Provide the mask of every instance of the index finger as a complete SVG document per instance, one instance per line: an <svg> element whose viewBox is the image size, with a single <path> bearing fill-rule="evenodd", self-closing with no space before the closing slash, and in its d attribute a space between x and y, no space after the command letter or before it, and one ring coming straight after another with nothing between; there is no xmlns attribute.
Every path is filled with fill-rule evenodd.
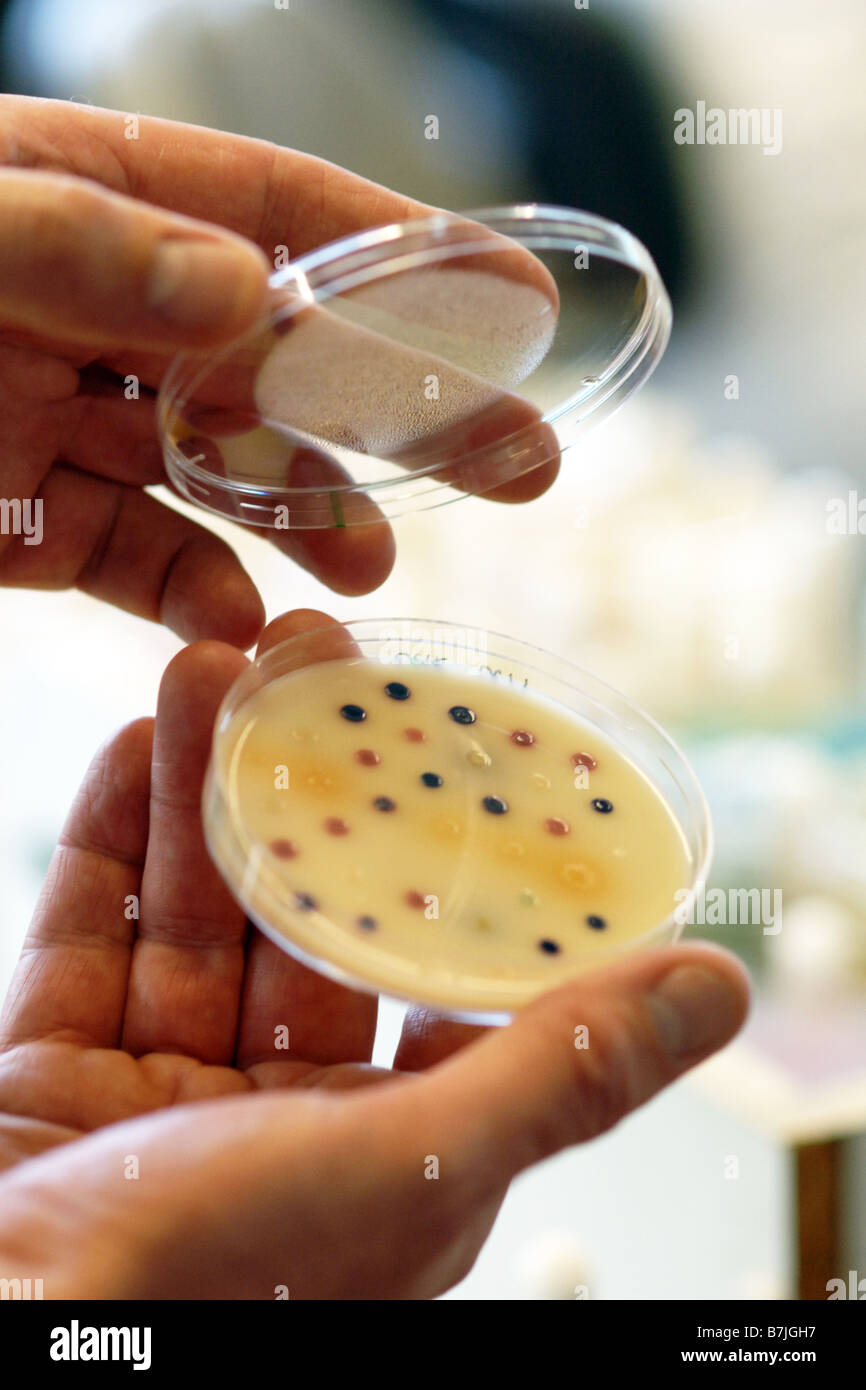
<svg viewBox="0 0 866 1390"><path fill-rule="evenodd" d="M280 1054L281 1060L300 1059L322 1065L370 1061L375 1036L378 1004L377 996L357 991L307 967L263 935L256 933L251 938L247 959L238 1036L237 1064L243 1068L274 1057L274 1026L290 1021L290 1049ZM262 634L258 648L259 656L290 639L302 637L305 665L359 654L357 646L344 627L328 615L314 610L297 610L275 619Z"/></svg>
<svg viewBox="0 0 866 1390"><path fill-rule="evenodd" d="M5 163L32 171L47 170L75 175L203 223L217 224L254 242L272 258L279 247L293 259L318 246L360 229L428 216L433 209L318 158L266 142L176 122L34 98L0 96L0 135L5 134ZM535 423L534 412L518 401L518 427L525 431L521 464L495 450L504 425L497 392L491 421L482 418L482 457L469 464L448 454L453 482L466 491L483 493L502 501L523 500L542 492L556 474L557 456L550 430ZM559 306L555 281L544 265L527 250L469 218L464 224L471 243L460 263L463 270L493 269L497 277L536 290L555 313ZM256 283L247 265L244 302L250 309ZM468 441L463 430L453 440L452 454L462 453ZM505 416L513 410L513 398L505 395ZM118 203L111 214L122 220L123 206Z"/></svg>
<svg viewBox="0 0 866 1390"><path fill-rule="evenodd" d="M161 681L155 726L147 851L142 875L140 917L130 967L121 1046L137 1057L152 1052L173 1052L193 1056L206 1063L230 1065L234 1054L238 1010L244 968L245 918L215 871L205 846L201 815L201 790L209 754L214 720L226 691L248 664L242 654L222 644L204 642L184 649L171 661Z"/></svg>
<svg viewBox="0 0 866 1390"><path fill-rule="evenodd" d="M0 129L5 135L0 154L5 164L72 173L101 183L106 187L196 219L215 223L252 240L273 258L277 247L286 247L291 260L316 247L360 229L423 216L437 210L317 157L260 140L184 123L44 99L0 95ZM503 274L543 289L556 303L556 288L544 265L528 252L517 247L497 258Z"/></svg>

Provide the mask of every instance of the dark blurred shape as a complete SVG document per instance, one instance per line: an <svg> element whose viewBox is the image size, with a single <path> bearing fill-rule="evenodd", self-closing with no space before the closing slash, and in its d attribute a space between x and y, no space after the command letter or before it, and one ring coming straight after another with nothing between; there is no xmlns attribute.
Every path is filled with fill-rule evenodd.
<svg viewBox="0 0 866 1390"><path fill-rule="evenodd" d="M0 92L9 93L18 90L12 85L11 70L11 64L7 53L6 24L7 12L11 8L12 0L0 0L0 35L4 36L0 44Z"/></svg>
<svg viewBox="0 0 866 1390"><path fill-rule="evenodd" d="M547 3L491 3L487 0L398 0L402 8L417 14L427 31L434 30L451 48L463 53L499 86L515 113L515 128L523 139L509 194L513 201L547 203L585 209L621 223L640 238L652 253L677 309L681 306L698 274L693 251L695 239L683 188L674 176L672 126L673 103L664 91L664 69L639 19L625 11L601 17L595 9L576 10L565 0L560 10ZM0 0L0 88L7 92L20 90L20 64L8 50L10 30L4 24L11 0ZM483 85L478 93L478 126L497 120L495 110L486 103ZM29 85L33 95L46 94Z"/></svg>
<svg viewBox="0 0 866 1390"><path fill-rule="evenodd" d="M516 179L514 201L539 201L590 210L623 224L644 242L655 260L677 308L692 288L693 238L689 215L673 171L670 115L674 104L665 100L663 74L654 68L650 57L638 50L638 31L633 38L610 17L600 18L595 10L558 12L545 5L479 5L476 0L407 0L429 24L498 74L511 91L525 134L526 183Z"/></svg>

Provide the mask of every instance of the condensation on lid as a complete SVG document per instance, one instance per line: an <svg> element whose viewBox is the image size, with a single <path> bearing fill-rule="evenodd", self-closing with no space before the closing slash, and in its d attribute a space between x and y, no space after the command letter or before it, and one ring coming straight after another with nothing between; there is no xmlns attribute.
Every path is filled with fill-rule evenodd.
<svg viewBox="0 0 866 1390"><path fill-rule="evenodd" d="M648 251L625 229L585 213L530 205L463 214L437 213L427 218L368 230L312 252L271 276L268 318L242 339L211 356L183 355L174 361L159 393L158 420L168 474L182 495L205 508L253 525L289 529L352 525L444 503L468 494L508 496L535 469L538 491L553 482L559 465L586 426L611 412L648 377L668 343L671 315L668 298Z"/></svg>

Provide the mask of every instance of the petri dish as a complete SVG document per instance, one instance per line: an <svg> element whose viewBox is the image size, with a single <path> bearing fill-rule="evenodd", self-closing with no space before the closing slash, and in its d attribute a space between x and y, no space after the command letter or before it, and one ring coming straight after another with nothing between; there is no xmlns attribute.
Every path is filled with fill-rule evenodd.
<svg viewBox="0 0 866 1390"><path fill-rule="evenodd" d="M320 248L278 269L270 279L266 313L252 331L217 353L180 355L167 371L157 402L158 426L169 479L182 495L203 508L253 526L276 530L317 529L363 524L479 494L512 501L524 475L546 469L549 482L587 427L609 414L648 378L668 343L671 321L670 302L648 250L624 228L586 212L532 204L464 213L437 212L425 218L369 229Z"/></svg>
<svg viewBox="0 0 866 1390"><path fill-rule="evenodd" d="M228 693L217 718L203 796L203 822L210 855L248 917L285 950L315 970L357 988L427 1005L459 1019L499 1023L540 993L635 949L676 940L711 859L713 831L698 780L676 745L647 715L589 673L542 650L499 634L427 620L367 619L298 634L254 661Z"/></svg>

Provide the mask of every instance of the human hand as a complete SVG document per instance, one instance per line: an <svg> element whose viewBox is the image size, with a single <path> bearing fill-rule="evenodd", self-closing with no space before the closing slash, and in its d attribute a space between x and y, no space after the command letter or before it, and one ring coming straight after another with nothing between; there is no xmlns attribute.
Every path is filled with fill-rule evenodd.
<svg viewBox="0 0 866 1390"><path fill-rule="evenodd" d="M0 1022L0 1275L42 1278L46 1298L271 1298L284 1287L292 1299L428 1298L447 1290L472 1267L514 1174L566 1147L598 1135L731 1038L747 1011L747 984L736 959L711 947L688 945L640 953L534 1001L506 1028L484 1031L410 1009L391 1071L370 1066L378 1001L309 971L248 925L208 858L201 829L201 788L217 706L247 661L232 647L204 642L181 651L164 675L156 717L129 725L97 754L65 827ZM300 611L269 625L263 646L331 620ZM291 1050L275 1051L275 1029L288 1026ZM589 1048L575 1049L577 1026L589 1027ZM124 914L133 897L141 905L138 921Z"/></svg>
<svg viewBox="0 0 866 1390"><path fill-rule="evenodd" d="M212 637L246 649L261 631L264 609L253 584L226 543L143 490L166 479L154 421L154 392L176 351L217 348L253 325L264 307L270 262L277 245L289 245L293 257L363 227L423 216L432 210L315 157L258 141L173 122L21 96L2 96L0 114L0 496L22 504L38 497L43 505L41 543L34 544L23 534L0 534L0 585L60 589L74 586L136 614L163 622L187 640ZM394 561L394 542L390 529L370 502L369 521L343 528L267 533L290 557L340 594L366 593L385 581ZM556 463L520 476L495 492L499 500L525 500L543 491L555 474ZM536 281L550 295L549 277L532 255L509 252L509 275ZM132 375L139 381L139 399L126 399L123 382ZM136 138L126 138L131 118L139 121Z"/></svg>

